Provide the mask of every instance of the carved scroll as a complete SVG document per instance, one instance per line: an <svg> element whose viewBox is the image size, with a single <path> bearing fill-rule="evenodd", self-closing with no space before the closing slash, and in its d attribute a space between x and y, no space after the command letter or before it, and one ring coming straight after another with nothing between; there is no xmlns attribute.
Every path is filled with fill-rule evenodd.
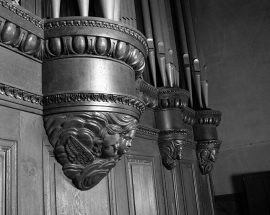
<svg viewBox="0 0 270 215"><path fill-rule="evenodd" d="M58 114L47 116L44 119L45 128L50 142L54 148L54 153L57 160L63 167L63 171L66 176L71 179L76 187L81 190L86 190L90 189L100 182L116 164L119 159L128 149L131 145L131 142L135 135L137 120L133 117L127 115L114 113L102 112L87 112L83 113L78 113Z"/></svg>

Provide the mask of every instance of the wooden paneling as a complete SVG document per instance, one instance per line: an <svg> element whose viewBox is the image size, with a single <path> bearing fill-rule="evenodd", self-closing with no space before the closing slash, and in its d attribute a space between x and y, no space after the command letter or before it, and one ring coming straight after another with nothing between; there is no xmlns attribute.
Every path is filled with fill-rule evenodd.
<svg viewBox="0 0 270 215"><path fill-rule="evenodd" d="M110 191L112 206L114 205L116 206L112 209L115 215L125 215L129 214L128 193L127 187L126 170L125 163L125 159L121 159L117 164L111 171L109 175L110 183Z"/></svg>
<svg viewBox="0 0 270 215"><path fill-rule="evenodd" d="M100 215L115 215L113 202L110 202L112 199L109 194L109 181L107 176L95 187L90 190L86 191L81 191L74 187L70 180L64 175L62 171L62 167L55 159L51 152L50 154L46 146L43 148L44 172L44 193L45 211L45 215L72 215L70 214L85 215L91 214Z"/></svg>
<svg viewBox="0 0 270 215"><path fill-rule="evenodd" d="M199 186L201 190L202 200L202 205L204 213L205 214L214 215L215 213L214 205L213 194L212 182L211 181L210 175L205 175L199 174L200 184L202 186Z"/></svg>
<svg viewBox="0 0 270 215"><path fill-rule="evenodd" d="M0 194L0 214L7 215L17 214L17 158L17 142L13 141L6 140L0 139Z"/></svg>
<svg viewBox="0 0 270 215"><path fill-rule="evenodd" d="M144 157L140 156L128 156L127 160L128 164L128 175L129 183L130 211L130 215L155 215L160 214L157 205L158 205L156 192L157 192L155 180L154 167L153 158Z"/></svg>
<svg viewBox="0 0 270 215"><path fill-rule="evenodd" d="M20 208L21 214L36 215L43 214L43 183L42 148L42 141L43 121L42 117L32 114L21 112L20 115L20 131L19 154L19 179L20 183L19 188L20 194L19 198L20 202Z"/></svg>
<svg viewBox="0 0 270 215"><path fill-rule="evenodd" d="M0 46L0 51L1 55L0 62L1 67L0 76L1 83L7 84L18 88L24 90L37 94L42 94L41 71L41 63L32 60L19 54L12 51L4 47Z"/></svg>
<svg viewBox="0 0 270 215"><path fill-rule="evenodd" d="M19 139L19 123L20 117L19 119L20 114L21 113L17 110L10 109L2 106L0 106L0 138L4 139L17 140ZM1 70L0 72L1 74Z"/></svg>
<svg viewBox="0 0 270 215"><path fill-rule="evenodd" d="M203 209L202 211L200 200L198 174L200 174L193 160L180 160L179 163L175 169L172 173L173 180L175 193L176 207L176 214L179 215L202 215L203 213ZM208 215L210 214L206 214L204 215Z"/></svg>
<svg viewBox="0 0 270 215"><path fill-rule="evenodd" d="M184 195L184 200L187 212L189 212L186 214L190 214L195 215L199 214L198 195L197 190L197 186L194 170L193 164L189 162L182 161L180 165L181 171L182 180L183 186Z"/></svg>

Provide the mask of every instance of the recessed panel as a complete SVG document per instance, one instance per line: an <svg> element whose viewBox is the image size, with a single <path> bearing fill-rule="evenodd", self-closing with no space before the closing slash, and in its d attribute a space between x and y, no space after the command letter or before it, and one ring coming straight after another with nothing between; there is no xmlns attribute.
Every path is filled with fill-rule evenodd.
<svg viewBox="0 0 270 215"><path fill-rule="evenodd" d="M153 164L153 161L148 159L143 159L143 157L138 157L138 159L134 158L128 160L129 177L130 187L131 214L138 215L155 215L159 214L157 204L156 187Z"/></svg>

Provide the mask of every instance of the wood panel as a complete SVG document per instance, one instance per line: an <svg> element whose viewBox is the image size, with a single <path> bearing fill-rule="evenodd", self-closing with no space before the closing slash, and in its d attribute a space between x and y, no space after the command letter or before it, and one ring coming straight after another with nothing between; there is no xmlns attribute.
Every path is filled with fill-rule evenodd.
<svg viewBox="0 0 270 215"><path fill-rule="evenodd" d="M17 142L15 141L6 140L0 139L0 194L0 213L3 214L8 215L17 214L17 179L17 164L18 160L17 155Z"/></svg>
<svg viewBox="0 0 270 215"><path fill-rule="evenodd" d="M199 183L197 174L199 173L197 169L193 160L181 160L173 173L172 172L173 176L175 185L175 190L178 200L176 204L176 206L177 214L184 215L198 215L203 214L202 209L200 204Z"/></svg>
<svg viewBox="0 0 270 215"><path fill-rule="evenodd" d="M47 146L43 147L44 175L44 191L45 211L45 215L71 215L69 214L84 215L92 214L99 215L116 215L114 212L114 206L111 198L109 192L109 180L107 176L96 186L90 190L86 191L81 191L74 187L70 180L64 175L62 171L62 167L55 159L52 153L49 152Z"/></svg>
<svg viewBox="0 0 270 215"><path fill-rule="evenodd" d="M20 130L19 153L19 194L20 208L21 214L36 215L43 214L43 183L42 148L42 142L43 120L41 116L36 115L24 112L20 112Z"/></svg>
<svg viewBox="0 0 270 215"><path fill-rule="evenodd" d="M113 210L113 214L118 215L128 215L129 213L128 195L127 184L126 174L125 159L121 159L117 164L111 171L109 175L110 187L110 194L111 198L112 206L115 205L115 207L111 209Z"/></svg>
<svg viewBox="0 0 270 215"><path fill-rule="evenodd" d="M0 50L1 56L0 60L1 68L0 77L1 83L7 84L20 89L37 94L42 94L42 84L41 80L42 76L41 72L42 64L12 51L4 47L0 46Z"/></svg>
<svg viewBox="0 0 270 215"><path fill-rule="evenodd" d="M127 159L129 185L130 209L130 215L156 215L160 214L158 208L156 183L155 180L154 163L154 159L152 158L140 156L128 156Z"/></svg>
<svg viewBox="0 0 270 215"><path fill-rule="evenodd" d="M212 176L208 175L205 175L199 174L200 185L201 196L202 194L202 199L201 204L203 208L204 214L210 215L214 215L215 213L214 205L213 194L212 182L210 177Z"/></svg>

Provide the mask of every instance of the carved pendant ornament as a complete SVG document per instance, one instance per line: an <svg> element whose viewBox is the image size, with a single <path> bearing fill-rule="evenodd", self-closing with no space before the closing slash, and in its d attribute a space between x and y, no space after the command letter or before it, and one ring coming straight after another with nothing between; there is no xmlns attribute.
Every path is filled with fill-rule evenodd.
<svg viewBox="0 0 270 215"><path fill-rule="evenodd" d="M212 171L214 162L216 161L219 149L222 142L218 139L217 131L216 127L220 124L221 118L221 112L208 109L204 110L201 110L196 112L196 121L193 127L194 134L194 138L197 142L197 146L196 148L198 161L199 163L199 167L203 175L209 174Z"/></svg>
<svg viewBox="0 0 270 215"><path fill-rule="evenodd" d="M168 141L160 142L159 145L160 153L162 158L162 162L166 169L171 170L177 165L177 160L181 160L183 148L185 144L185 141L181 140L170 140Z"/></svg>
<svg viewBox="0 0 270 215"><path fill-rule="evenodd" d="M201 171L202 174L205 175L211 172L212 171L214 162L217 160L219 150L221 143L221 141L217 140L215 141L203 141L198 143L197 146L197 158L199 162L199 167Z"/></svg>
<svg viewBox="0 0 270 215"><path fill-rule="evenodd" d="M77 113L59 114L47 116L44 119L45 126L49 140L54 148L54 153L57 160L63 167L63 171L66 176L71 179L76 187L81 190L86 190L90 189L100 182L116 164L122 155L125 154L129 147L131 147L131 142L135 135L137 123L138 121L133 117L127 115L107 112L90 112L88 113Z"/></svg>

